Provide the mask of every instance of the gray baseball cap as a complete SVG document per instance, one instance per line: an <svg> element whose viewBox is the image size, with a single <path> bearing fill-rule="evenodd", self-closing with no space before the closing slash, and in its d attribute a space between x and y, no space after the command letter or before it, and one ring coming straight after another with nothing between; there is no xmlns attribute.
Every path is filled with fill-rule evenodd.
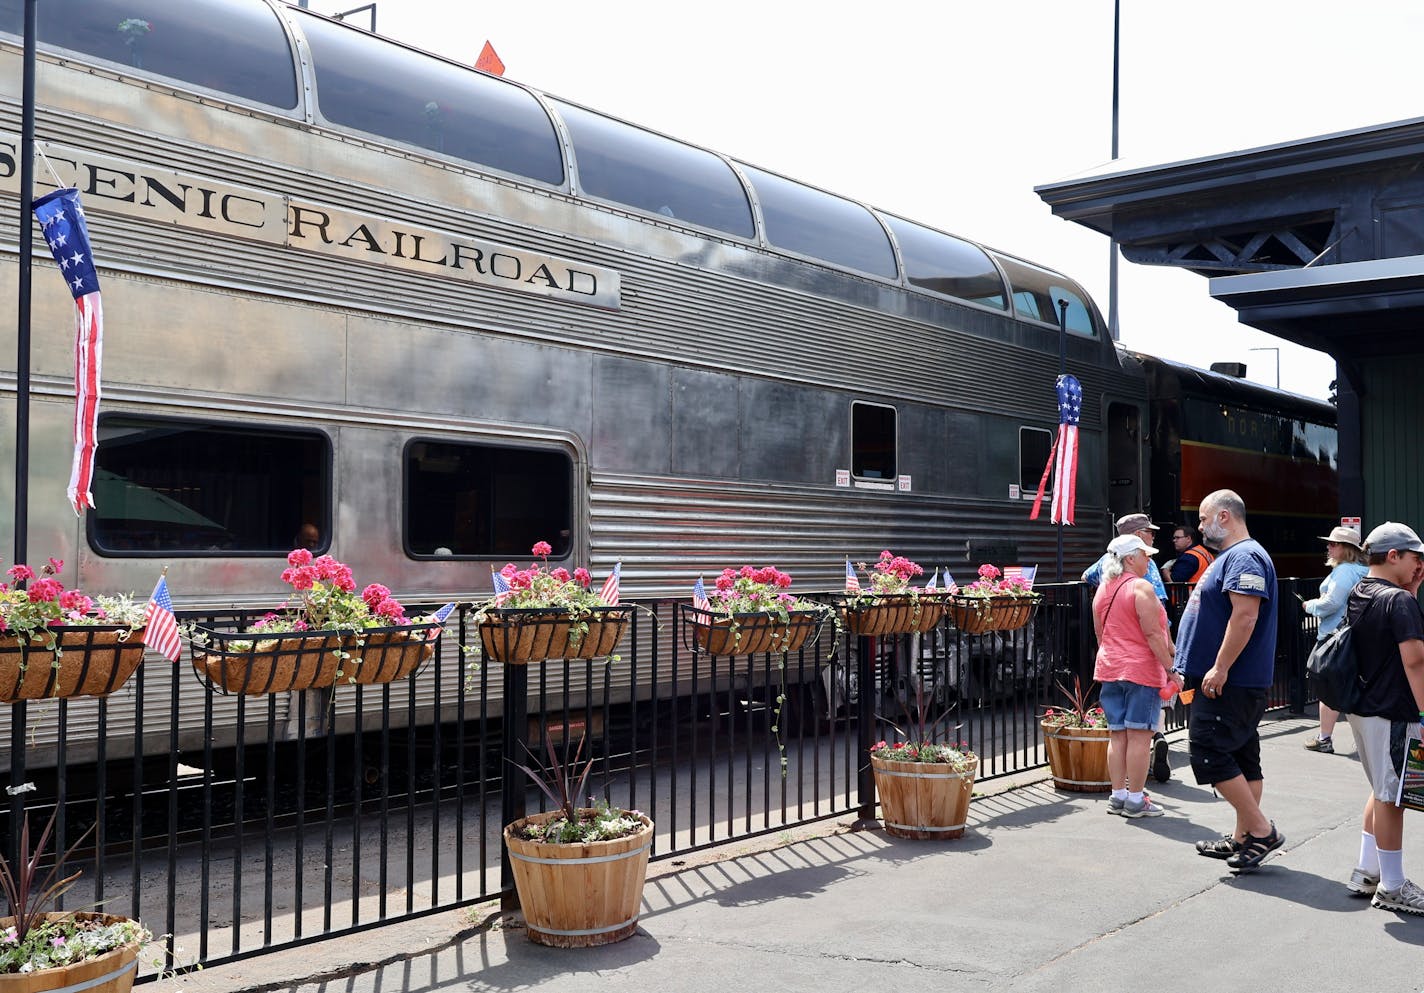
<svg viewBox="0 0 1424 993"><path fill-rule="evenodd" d="M1157 526L1151 522L1150 517L1144 513L1134 513L1119 518L1116 522L1116 529L1119 535L1132 534L1139 530L1147 529L1158 530Z"/></svg>
<svg viewBox="0 0 1424 993"><path fill-rule="evenodd" d="M1385 522L1372 529L1365 541L1365 550L1371 554L1387 552L1391 550L1408 551L1424 554L1424 544L1416 532L1406 525L1394 522Z"/></svg>

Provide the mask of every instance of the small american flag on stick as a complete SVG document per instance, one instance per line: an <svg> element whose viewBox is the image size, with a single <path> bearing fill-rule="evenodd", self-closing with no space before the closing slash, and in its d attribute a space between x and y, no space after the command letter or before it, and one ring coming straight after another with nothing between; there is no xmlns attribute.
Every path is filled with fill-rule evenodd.
<svg viewBox="0 0 1424 993"><path fill-rule="evenodd" d="M172 662L177 662L181 653L181 640L165 576L161 575L145 608L144 621L145 627L144 644Z"/></svg>
<svg viewBox="0 0 1424 993"><path fill-rule="evenodd" d="M620 600L621 561L616 563L600 592L600 598L611 607L619 604Z"/></svg>

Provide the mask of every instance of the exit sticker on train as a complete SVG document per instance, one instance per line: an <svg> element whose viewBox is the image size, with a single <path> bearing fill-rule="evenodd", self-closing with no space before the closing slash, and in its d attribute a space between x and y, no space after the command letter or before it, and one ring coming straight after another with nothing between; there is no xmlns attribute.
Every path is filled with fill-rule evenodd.
<svg viewBox="0 0 1424 993"><path fill-rule="evenodd" d="M911 492L912 488L911 481L911 475L907 474L900 474L897 478L897 490L900 492Z"/></svg>
<svg viewBox="0 0 1424 993"><path fill-rule="evenodd" d="M1341 517L1340 522L1342 527L1352 528L1358 532L1361 528L1362 519L1359 517Z"/></svg>
<svg viewBox="0 0 1424 993"><path fill-rule="evenodd" d="M837 469L835 473L835 485L838 487L851 487L851 474L849 469Z"/></svg>

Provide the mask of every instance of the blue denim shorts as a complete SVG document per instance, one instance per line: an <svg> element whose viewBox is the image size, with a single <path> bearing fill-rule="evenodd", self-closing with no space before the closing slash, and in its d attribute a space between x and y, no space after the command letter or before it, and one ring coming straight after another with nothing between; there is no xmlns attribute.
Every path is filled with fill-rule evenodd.
<svg viewBox="0 0 1424 993"><path fill-rule="evenodd" d="M1162 702L1157 688L1146 686L1125 680L1119 680L1103 684L1100 691L1100 702L1103 708L1109 730L1113 731L1132 730L1151 730L1155 728Z"/></svg>

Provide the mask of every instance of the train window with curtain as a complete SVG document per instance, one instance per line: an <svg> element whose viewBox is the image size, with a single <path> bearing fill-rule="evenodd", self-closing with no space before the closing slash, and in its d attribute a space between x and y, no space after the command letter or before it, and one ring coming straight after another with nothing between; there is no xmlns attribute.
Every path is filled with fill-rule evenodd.
<svg viewBox="0 0 1424 993"><path fill-rule="evenodd" d="M553 122L533 95L516 85L387 41L358 29L304 14L300 23L312 50L317 108L327 121L507 173L555 186L562 184L565 170Z"/></svg>
<svg viewBox="0 0 1424 993"><path fill-rule="evenodd" d="M753 238L755 231L749 202L741 182L725 161L710 152L565 103L555 104L568 129L577 167L580 192L673 220L745 238Z"/></svg>
<svg viewBox="0 0 1424 993"><path fill-rule="evenodd" d="M289 110L298 104L294 61L286 34L273 11L265 5L236 0L45 0L37 8L37 39L40 46L67 49L146 73L159 75L257 103ZM0 30L22 37L24 0L0 0Z"/></svg>
<svg viewBox="0 0 1424 993"><path fill-rule="evenodd" d="M897 479L897 413L894 407L857 401L852 403L852 475L857 478L893 482Z"/></svg>
<svg viewBox="0 0 1424 993"><path fill-rule="evenodd" d="M899 218L887 217L887 221L898 243L907 278L911 285L923 290L1004 310L1009 308L1003 278L986 253L975 245L951 236Z"/></svg>
<svg viewBox="0 0 1424 993"><path fill-rule="evenodd" d="M899 276L889 238L875 216L859 204L746 165L742 165L755 190L761 207L767 240L775 247L851 269L890 278Z"/></svg>
<svg viewBox="0 0 1424 993"><path fill-rule="evenodd" d="M1052 448L1054 432L1037 428L1019 427L1019 485L1021 493L1031 495L1036 493L1041 478ZM1052 480L1051 475L1044 493L1052 492Z"/></svg>
<svg viewBox="0 0 1424 993"><path fill-rule="evenodd" d="M407 445L404 460L405 496L403 530L406 553L412 557L528 559L532 546L541 539L552 546L551 558L564 558L572 552L573 506L573 462L565 452L558 450L416 439Z"/></svg>
<svg viewBox="0 0 1424 993"><path fill-rule="evenodd" d="M186 555L282 555L299 544L310 547L313 528L317 549L330 546L332 445L324 433L313 431L296 431L118 415L101 416L93 489L96 508L87 515L90 545L101 554L115 556L182 553Z"/></svg>
<svg viewBox="0 0 1424 993"><path fill-rule="evenodd" d="M1062 275L997 253L995 257L1002 266L1010 284L1014 309L1018 317L1047 324L1057 329L1059 325L1059 301L1067 300L1066 328L1069 333L1096 338L1101 321L1091 300L1082 289Z"/></svg>

